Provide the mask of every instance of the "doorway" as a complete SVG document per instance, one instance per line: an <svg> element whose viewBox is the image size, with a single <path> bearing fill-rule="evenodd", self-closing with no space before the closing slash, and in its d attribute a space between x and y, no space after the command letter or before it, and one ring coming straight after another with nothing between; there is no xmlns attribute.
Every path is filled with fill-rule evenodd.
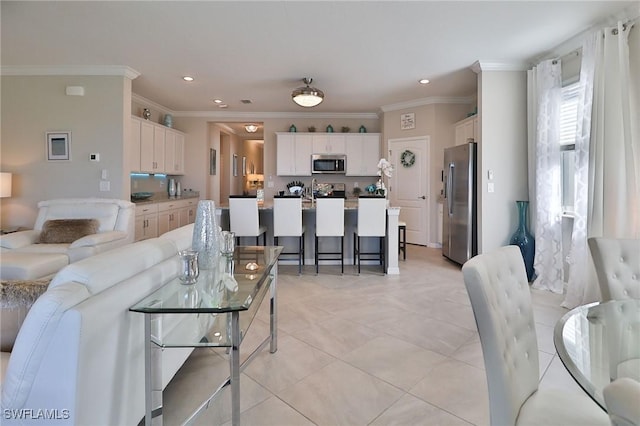
<svg viewBox="0 0 640 426"><path fill-rule="evenodd" d="M430 173L430 136L412 138L390 139L388 143L389 149L389 160L393 165L394 171L390 180L390 189L389 193L391 206L400 206L400 220L406 222L406 238L408 243L426 246L430 240L430 211L429 207L430 195L429 191L430 187L429 179Z"/></svg>

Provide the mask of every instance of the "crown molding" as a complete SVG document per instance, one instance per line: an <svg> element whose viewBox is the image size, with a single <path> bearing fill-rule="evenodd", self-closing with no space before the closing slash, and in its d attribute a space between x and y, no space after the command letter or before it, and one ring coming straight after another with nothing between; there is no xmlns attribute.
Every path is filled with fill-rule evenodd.
<svg viewBox="0 0 640 426"><path fill-rule="evenodd" d="M147 107L151 107L155 110L159 111L166 114L171 114L175 116L174 112L164 106L146 98L142 96L132 93L132 100L143 104Z"/></svg>
<svg viewBox="0 0 640 426"><path fill-rule="evenodd" d="M173 117L190 117L220 119L242 119L243 121L271 119L312 118L335 119L377 119L380 117L375 113L350 113L296 112L245 112L223 111L172 111Z"/></svg>
<svg viewBox="0 0 640 426"><path fill-rule="evenodd" d="M522 62L495 62L479 60L470 66L471 70L478 74L478 73L486 71L527 71L529 68L529 64Z"/></svg>
<svg viewBox="0 0 640 426"><path fill-rule="evenodd" d="M138 77L141 73L127 66L119 66L115 65L113 66L4 66L0 67L0 74L4 76L96 76L123 76L132 80Z"/></svg>
<svg viewBox="0 0 640 426"><path fill-rule="evenodd" d="M475 98L474 96L470 96L466 97L430 97L424 98L382 106L380 108L381 113L387 112L434 104L469 104L473 102Z"/></svg>

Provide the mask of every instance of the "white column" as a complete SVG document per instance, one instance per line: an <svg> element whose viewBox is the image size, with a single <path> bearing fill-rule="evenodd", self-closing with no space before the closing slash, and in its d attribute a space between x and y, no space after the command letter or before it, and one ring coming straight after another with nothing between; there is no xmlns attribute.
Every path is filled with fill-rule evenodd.
<svg viewBox="0 0 640 426"><path fill-rule="evenodd" d="M400 275L398 260L398 246L399 242L398 237L398 225L400 208L395 207L387 209L388 220L387 239L387 275Z"/></svg>

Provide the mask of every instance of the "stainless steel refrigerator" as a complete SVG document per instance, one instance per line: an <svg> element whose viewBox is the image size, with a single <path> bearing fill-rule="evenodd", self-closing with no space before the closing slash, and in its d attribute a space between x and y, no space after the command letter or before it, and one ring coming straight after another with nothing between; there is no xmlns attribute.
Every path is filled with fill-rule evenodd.
<svg viewBox="0 0 640 426"><path fill-rule="evenodd" d="M443 256L461 265L477 253L477 186L476 181L477 145L474 141L469 143L445 149L444 154L444 166L443 175L444 191L443 226Z"/></svg>

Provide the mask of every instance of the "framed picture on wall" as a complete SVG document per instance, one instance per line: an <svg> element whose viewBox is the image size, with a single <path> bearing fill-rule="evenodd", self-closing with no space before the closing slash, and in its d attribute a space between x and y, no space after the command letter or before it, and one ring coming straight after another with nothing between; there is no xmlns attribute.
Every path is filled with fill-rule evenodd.
<svg viewBox="0 0 640 426"><path fill-rule="evenodd" d="M71 133L70 131L61 131L57 132L46 132L46 143L47 161L71 161L70 153Z"/></svg>
<svg viewBox="0 0 640 426"><path fill-rule="evenodd" d="M401 115L401 130L415 129L415 113L406 113Z"/></svg>
<svg viewBox="0 0 640 426"><path fill-rule="evenodd" d="M210 175L216 175L216 150L212 148L210 148Z"/></svg>

